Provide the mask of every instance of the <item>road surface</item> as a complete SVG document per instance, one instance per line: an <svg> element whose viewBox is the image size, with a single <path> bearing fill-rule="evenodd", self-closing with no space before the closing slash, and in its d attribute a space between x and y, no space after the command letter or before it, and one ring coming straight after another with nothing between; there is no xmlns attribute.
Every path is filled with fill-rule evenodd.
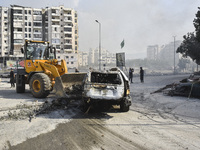
<svg viewBox="0 0 200 150"><path fill-rule="evenodd" d="M80 111L79 103L74 102L66 108L58 109L53 109L43 114L39 114L30 120L26 115L15 112L18 116L24 116L15 120L15 116L1 118L0 126L2 127L0 130L1 145L0 149L21 150L56 150L76 150L91 150L95 149L106 150L115 149L113 150L154 149L158 150L162 149L166 150L170 149L174 150L181 149L187 149L196 150L200 149L200 100L198 99L183 97L174 97L166 96L161 93L149 94L152 92L167 85L185 78L188 75L178 75L174 76L149 76L144 79L144 83L140 83L138 77L133 78L134 83L131 86L132 105L129 112L123 113L119 111L119 107L115 106L107 112L92 113L86 114ZM10 108L10 110L20 108L24 110L24 106L42 105L46 100L47 102L56 98L52 95L46 99L38 100L32 97L28 89L25 94L19 95L4 82L0 83L0 102L1 106L0 111L0 115L10 114L5 112ZM23 104L23 107L19 107L19 104ZM32 109L32 107L26 107L26 109ZM9 104L6 102L10 99Z"/></svg>

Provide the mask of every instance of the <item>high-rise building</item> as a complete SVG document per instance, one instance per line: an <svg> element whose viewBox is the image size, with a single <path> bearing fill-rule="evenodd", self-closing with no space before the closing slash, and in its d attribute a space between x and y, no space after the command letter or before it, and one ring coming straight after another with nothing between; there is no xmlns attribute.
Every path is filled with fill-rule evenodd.
<svg viewBox="0 0 200 150"><path fill-rule="evenodd" d="M8 56L10 53L10 17L9 19L10 12L9 8L5 7L0 7L0 21L1 19L0 24L0 56Z"/></svg>
<svg viewBox="0 0 200 150"><path fill-rule="evenodd" d="M25 7L16 5L11 5L11 8L0 7L0 21L1 19L0 28L0 34L6 36L0 36L0 58L6 55L10 56L12 55L20 57L21 52L20 50L23 45L25 40L49 41L52 46L56 47L57 55L67 56L67 54L78 54L78 18L77 13L74 9L68 8L63 7L65 6L54 7L42 9L38 9L29 7ZM78 55L74 55L76 59L78 59Z"/></svg>

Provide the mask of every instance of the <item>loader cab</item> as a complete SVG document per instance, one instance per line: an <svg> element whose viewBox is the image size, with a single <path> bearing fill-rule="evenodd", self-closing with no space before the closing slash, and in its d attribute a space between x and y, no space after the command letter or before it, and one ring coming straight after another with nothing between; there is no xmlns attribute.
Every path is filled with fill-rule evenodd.
<svg viewBox="0 0 200 150"><path fill-rule="evenodd" d="M22 52L24 52L25 58L27 60L43 60L56 59L56 52L55 48L54 48L50 46L49 47L49 42L39 41L26 41L24 47L24 51L22 48Z"/></svg>

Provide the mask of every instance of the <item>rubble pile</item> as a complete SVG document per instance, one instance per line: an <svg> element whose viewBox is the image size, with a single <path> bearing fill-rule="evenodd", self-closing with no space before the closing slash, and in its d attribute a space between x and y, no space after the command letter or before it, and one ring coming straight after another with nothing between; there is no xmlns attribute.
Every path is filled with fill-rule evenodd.
<svg viewBox="0 0 200 150"><path fill-rule="evenodd" d="M50 102L48 101L43 102L45 103L40 104L39 105L37 101L32 104L33 105L21 104L16 106L12 108L5 108L0 110L0 121L5 120L21 120L29 118L30 120L28 121L31 121L31 119L40 114L49 113L47 112L52 111L60 109L66 109L69 103L69 100L67 99L57 99Z"/></svg>
<svg viewBox="0 0 200 150"><path fill-rule="evenodd" d="M161 88L156 91L152 92L151 94L155 93L162 92L167 95L172 96L185 96L189 98L191 97L200 98L200 72L197 72L191 75L187 78L186 78L182 80L178 82L180 83L174 83L164 86L166 87Z"/></svg>

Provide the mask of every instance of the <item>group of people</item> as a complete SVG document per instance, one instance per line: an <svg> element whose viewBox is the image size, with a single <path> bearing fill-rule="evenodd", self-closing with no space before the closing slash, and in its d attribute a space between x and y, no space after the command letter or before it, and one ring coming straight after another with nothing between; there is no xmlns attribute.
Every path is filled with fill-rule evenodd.
<svg viewBox="0 0 200 150"><path fill-rule="evenodd" d="M134 69L133 68L129 68L129 80L132 84L133 82L133 75ZM140 80L142 84L144 81L144 71L142 67L140 67Z"/></svg>

